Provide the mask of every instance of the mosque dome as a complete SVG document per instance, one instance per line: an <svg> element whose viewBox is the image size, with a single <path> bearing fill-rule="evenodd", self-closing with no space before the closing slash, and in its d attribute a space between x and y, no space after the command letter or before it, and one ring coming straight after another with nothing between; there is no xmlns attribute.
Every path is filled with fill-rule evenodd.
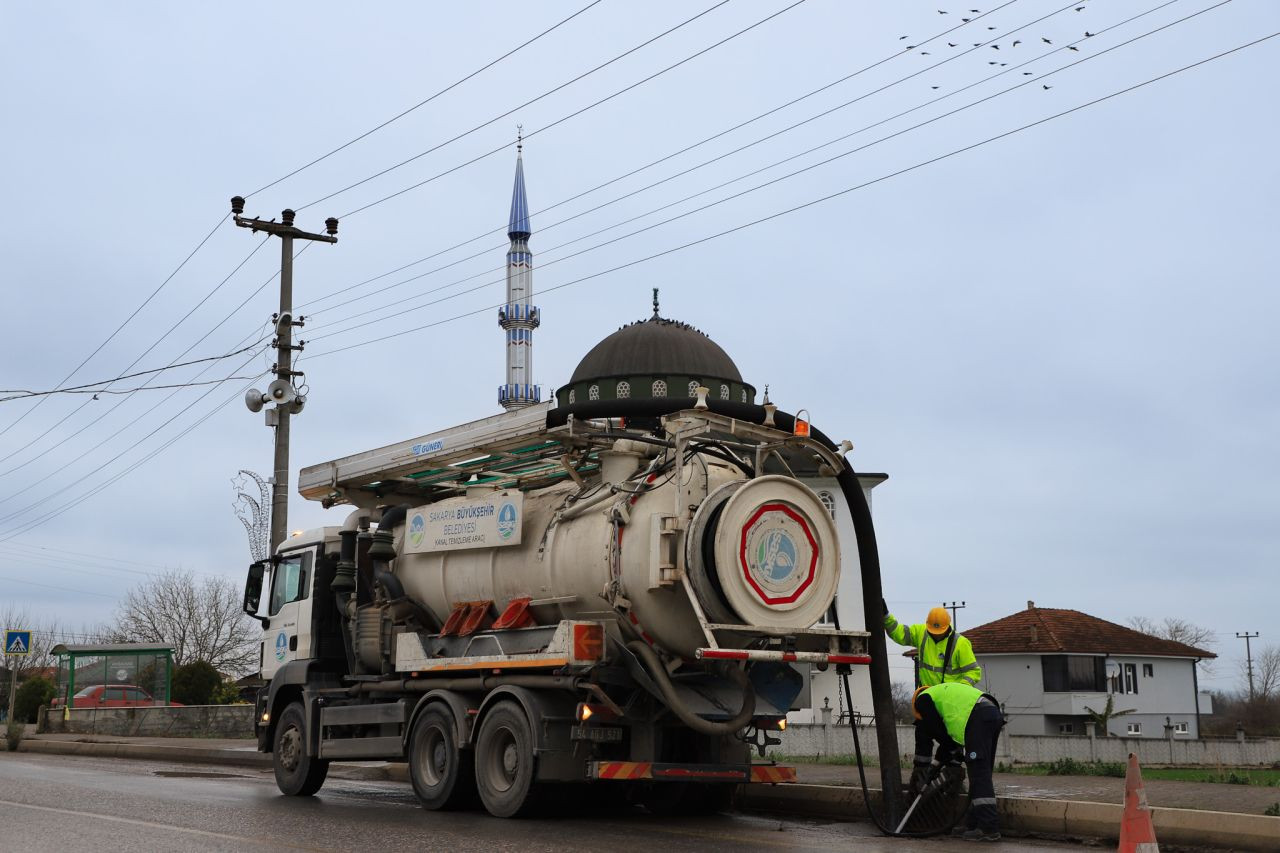
<svg viewBox="0 0 1280 853"><path fill-rule="evenodd" d="M586 354L573 373L569 383L557 391L557 405L570 406L593 401L670 398L675 402L695 397L698 386L709 388L708 398L754 403L755 388L743 382L740 371L727 353L706 334L685 323L661 317L658 312L655 293L654 314L650 318L625 326L603 339Z"/></svg>

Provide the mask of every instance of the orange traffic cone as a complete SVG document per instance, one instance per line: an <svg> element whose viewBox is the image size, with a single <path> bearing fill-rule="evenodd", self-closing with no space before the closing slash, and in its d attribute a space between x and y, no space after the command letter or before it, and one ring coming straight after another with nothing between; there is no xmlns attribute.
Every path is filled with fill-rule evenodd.
<svg viewBox="0 0 1280 853"><path fill-rule="evenodd" d="M1150 811L1136 754L1129 753L1125 787L1125 801L1118 847L1119 853L1159 853Z"/></svg>

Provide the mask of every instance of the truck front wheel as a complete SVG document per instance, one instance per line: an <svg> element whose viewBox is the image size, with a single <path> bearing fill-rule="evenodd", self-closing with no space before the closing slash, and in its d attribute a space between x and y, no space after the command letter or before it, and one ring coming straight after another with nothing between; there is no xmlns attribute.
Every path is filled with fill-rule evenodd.
<svg viewBox="0 0 1280 853"><path fill-rule="evenodd" d="M310 755L306 736L304 708L300 702L294 702L287 706L277 722L273 744L273 766L278 787L281 792L290 796L311 796L319 790L326 778L329 762Z"/></svg>
<svg viewBox="0 0 1280 853"><path fill-rule="evenodd" d="M431 810L454 809L470 805L474 800L476 789L471 750L460 750L456 743L454 722L449 711L440 705L434 705L425 709L416 719L411 733L409 747L409 774L414 791L422 806Z"/></svg>
<svg viewBox="0 0 1280 853"><path fill-rule="evenodd" d="M526 813L533 808L533 792L536 769L534 763L533 733L525 713L517 703L510 701L500 701L490 710L481 722L475 748L475 773L477 786L481 800L488 812L496 817L512 817Z"/></svg>

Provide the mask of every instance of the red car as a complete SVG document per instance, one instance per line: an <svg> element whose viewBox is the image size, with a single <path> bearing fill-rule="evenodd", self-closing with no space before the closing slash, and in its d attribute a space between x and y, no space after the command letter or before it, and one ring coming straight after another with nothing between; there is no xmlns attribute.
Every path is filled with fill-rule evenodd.
<svg viewBox="0 0 1280 853"><path fill-rule="evenodd" d="M119 685L97 685L85 688L77 692L72 699L71 707L76 708L147 707L165 704L155 699L144 689L135 685L121 684ZM60 696L52 701L53 707L59 707L64 703ZM179 706L183 703L169 702L170 706Z"/></svg>

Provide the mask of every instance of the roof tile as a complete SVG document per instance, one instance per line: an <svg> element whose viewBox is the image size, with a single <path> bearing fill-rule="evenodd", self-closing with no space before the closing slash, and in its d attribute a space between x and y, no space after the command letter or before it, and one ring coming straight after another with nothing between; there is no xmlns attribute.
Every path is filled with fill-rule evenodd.
<svg viewBox="0 0 1280 853"><path fill-rule="evenodd" d="M1178 642L1155 637L1072 609L1043 608L1032 606L1011 615L962 632L971 642L975 653L1056 653L1142 655L1172 657L1216 658L1214 653Z"/></svg>

